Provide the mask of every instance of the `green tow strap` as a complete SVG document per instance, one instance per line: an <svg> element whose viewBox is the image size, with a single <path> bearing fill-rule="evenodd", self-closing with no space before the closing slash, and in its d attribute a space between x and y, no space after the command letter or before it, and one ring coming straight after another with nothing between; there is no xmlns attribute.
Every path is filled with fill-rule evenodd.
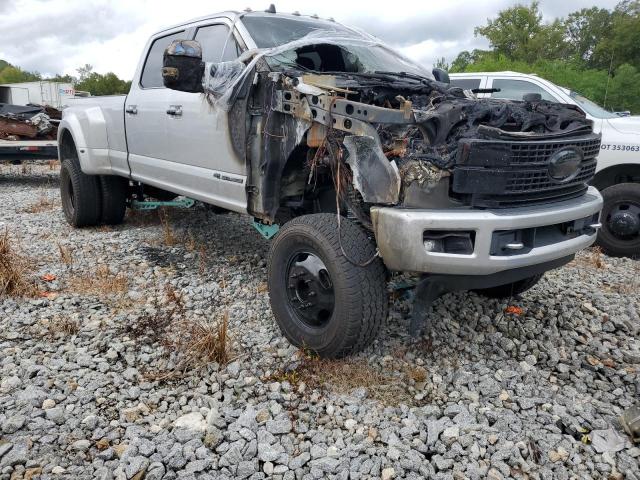
<svg viewBox="0 0 640 480"><path fill-rule="evenodd" d="M138 210L148 211L149 210L154 210L161 207L191 208L195 204L195 200L185 197L179 200L165 201L144 201L132 200L131 204L131 208Z"/></svg>

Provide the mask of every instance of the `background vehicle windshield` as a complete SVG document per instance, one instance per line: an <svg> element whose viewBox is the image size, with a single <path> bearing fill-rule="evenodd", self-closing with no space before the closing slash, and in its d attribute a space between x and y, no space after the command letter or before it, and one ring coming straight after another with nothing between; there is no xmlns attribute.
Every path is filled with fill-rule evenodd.
<svg viewBox="0 0 640 480"><path fill-rule="evenodd" d="M271 67L285 66L318 71L337 71L371 73L378 71L399 72L407 72L432 78L429 71L386 46L362 44L368 41L382 43L381 41L358 31L334 22L304 18L295 18L271 15L245 15L242 20L244 25L259 48L271 48L288 43L314 33L327 32L328 36L339 36L344 38L344 43L340 42L340 46L327 47L326 55L335 57L332 61L323 61L320 49L314 55L308 50L314 50L312 46L283 53L266 59ZM354 38L354 44L349 45L349 38ZM301 57L305 57L304 62L300 61Z"/></svg>
<svg viewBox="0 0 640 480"><path fill-rule="evenodd" d="M594 102L579 94L577 92L571 91L570 96L583 110L592 116L596 118L604 119L613 118L618 118L618 115L608 111L598 105Z"/></svg>

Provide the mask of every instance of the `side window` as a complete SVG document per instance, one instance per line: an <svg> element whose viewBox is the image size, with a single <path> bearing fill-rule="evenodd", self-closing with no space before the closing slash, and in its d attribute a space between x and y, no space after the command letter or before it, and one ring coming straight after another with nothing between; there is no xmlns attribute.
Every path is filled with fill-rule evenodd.
<svg viewBox="0 0 640 480"><path fill-rule="evenodd" d="M163 83L161 71L163 62L163 56L165 48L174 40L185 38L185 31L180 31L167 36L156 39L152 44L147 55L140 82L141 86L145 88L163 87Z"/></svg>
<svg viewBox="0 0 640 480"><path fill-rule="evenodd" d="M558 101L545 90L537 85L531 82L523 80L507 79L493 79L492 88L500 89L500 91L492 93L491 97L495 98L513 100L523 100L523 95L530 93L537 93L541 94L542 99L554 102Z"/></svg>
<svg viewBox="0 0 640 480"><path fill-rule="evenodd" d="M452 86L461 88L467 90L471 90L480 88L481 78L451 78L451 84Z"/></svg>
<svg viewBox="0 0 640 480"><path fill-rule="evenodd" d="M221 24L217 24L198 28L195 38L201 44L203 53L203 61L206 62L218 63L224 61L230 61L235 59L239 56L240 52L238 45L233 35L229 36L230 30L226 25Z"/></svg>

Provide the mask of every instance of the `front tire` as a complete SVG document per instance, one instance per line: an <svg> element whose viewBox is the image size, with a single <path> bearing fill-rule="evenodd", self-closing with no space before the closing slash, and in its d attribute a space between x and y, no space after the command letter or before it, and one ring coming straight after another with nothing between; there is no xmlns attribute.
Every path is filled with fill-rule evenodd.
<svg viewBox="0 0 640 480"><path fill-rule="evenodd" d="M634 183L621 183L604 189L601 193L605 202L601 216L602 228L598 231L597 243L607 255L618 257L634 257L640 255L640 184Z"/></svg>
<svg viewBox="0 0 640 480"><path fill-rule="evenodd" d="M491 298L502 299L521 294L536 285L543 276L543 273L514 282L485 289L479 289L473 290L479 294Z"/></svg>
<svg viewBox="0 0 640 480"><path fill-rule="evenodd" d="M386 291L386 270L380 258L375 258L365 266L361 266L375 255L376 248L363 229L347 219L341 219L341 226L339 231L335 214L315 214L298 217L285 224L274 239L270 249L268 265L268 283L271 306L277 323L285 337L294 345L310 349L322 357L331 358L342 357L362 350L375 339L387 315L388 303Z"/></svg>
<svg viewBox="0 0 640 480"><path fill-rule="evenodd" d="M60 184L62 205L64 214L66 219L69 224L77 228L98 225L101 219L102 202L101 191L98 177L85 174L82 172L77 158L66 158L62 161L60 177Z"/></svg>

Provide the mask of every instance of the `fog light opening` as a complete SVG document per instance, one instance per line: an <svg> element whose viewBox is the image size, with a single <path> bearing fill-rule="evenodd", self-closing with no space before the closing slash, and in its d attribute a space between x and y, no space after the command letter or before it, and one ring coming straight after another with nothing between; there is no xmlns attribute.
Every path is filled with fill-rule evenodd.
<svg viewBox="0 0 640 480"><path fill-rule="evenodd" d="M425 250L430 253L442 253L462 255L472 255L474 250L475 236L475 231L449 231L427 230L423 232L423 242Z"/></svg>

